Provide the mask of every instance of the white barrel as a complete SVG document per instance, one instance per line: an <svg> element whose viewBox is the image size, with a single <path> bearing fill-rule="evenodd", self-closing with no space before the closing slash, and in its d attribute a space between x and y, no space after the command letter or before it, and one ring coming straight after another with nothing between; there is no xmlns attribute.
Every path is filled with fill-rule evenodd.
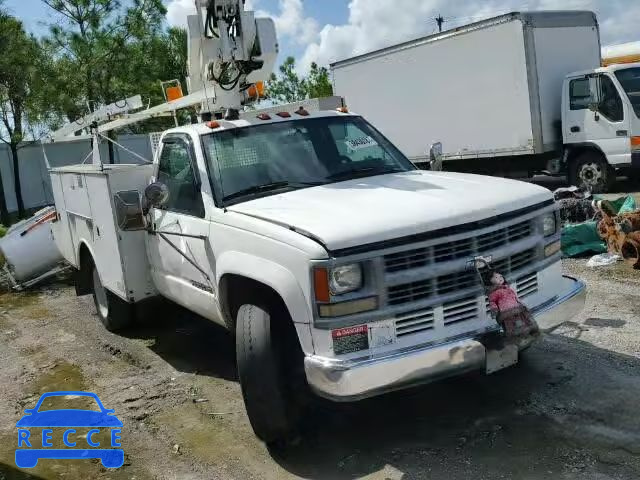
<svg viewBox="0 0 640 480"><path fill-rule="evenodd" d="M0 239L0 250L4 256L14 279L19 282L23 282L39 276L50 270L63 259L54 241L51 229L51 221L56 218L56 212L54 207L47 207L37 212L30 218L12 226L4 238Z"/></svg>

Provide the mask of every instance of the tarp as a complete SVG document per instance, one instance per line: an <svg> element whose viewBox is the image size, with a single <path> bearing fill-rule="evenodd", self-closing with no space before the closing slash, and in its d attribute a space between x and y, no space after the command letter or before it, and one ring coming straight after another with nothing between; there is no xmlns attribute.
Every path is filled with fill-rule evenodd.
<svg viewBox="0 0 640 480"><path fill-rule="evenodd" d="M597 222L593 221L589 221L576 224L568 224L562 227L561 234L561 248L564 257L576 257L591 254L605 253L607 249L605 242L599 236L597 230ZM624 213L636 210L636 203L633 196L624 196L609 201L617 211L617 213ZM594 196L595 200L602 199L602 197Z"/></svg>

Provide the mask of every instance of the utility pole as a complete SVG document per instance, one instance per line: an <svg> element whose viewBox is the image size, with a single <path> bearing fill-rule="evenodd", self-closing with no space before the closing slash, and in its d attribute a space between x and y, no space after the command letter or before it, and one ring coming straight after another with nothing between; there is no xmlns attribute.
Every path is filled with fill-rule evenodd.
<svg viewBox="0 0 640 480"><path fill-rule="evenodd" d="M435 19L439 29L439 32L442 32L442 26L445 20L440 13Z"/></svg>

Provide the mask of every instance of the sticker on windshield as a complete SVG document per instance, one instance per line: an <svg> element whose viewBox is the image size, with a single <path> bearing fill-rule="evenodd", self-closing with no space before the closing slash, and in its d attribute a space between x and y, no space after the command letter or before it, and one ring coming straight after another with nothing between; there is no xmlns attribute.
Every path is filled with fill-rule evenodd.
<svg viewBox="0 0 640 480"><path fill-rule="evenodd" d="M365 136L361 137L347 140L345 140L345 144L347 145L348 149L352 151L356 151L365 148L374 146L378 146L377 142L373 138L369 136Z"/></svg>

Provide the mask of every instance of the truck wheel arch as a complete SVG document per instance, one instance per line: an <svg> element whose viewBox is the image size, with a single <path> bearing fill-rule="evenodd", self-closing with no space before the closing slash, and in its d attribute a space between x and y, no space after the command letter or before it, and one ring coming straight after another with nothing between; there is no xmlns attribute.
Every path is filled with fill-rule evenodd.
<svg viewBox="0 0 640 480"><path fill-rule="evenodd" d="M77 296L87 295L92 293L92 267L94 263L94 257L90 247L83 240L80 244L77 255L78 263L78 268L75 273L74 282Z"/></svg>
<svg viewBox="0 0 640 480"><path fill-rule="evenodd" d="M286 308L287 312L294 323L311 323L311 313L306 299L294 274L280 265L265 259L238 252L229 252L221 257L216 264L216 269L219 277L218 284L218 294L220 299L221 309L228 326L235 325L235 316L239 307L238 302L245 301L249 298L259 299L261 295L273 302L281 302L280 306ZM242 292L242 300L240 296L236 292Z"/></svg>
<svg viewBox="0 0 640 480"><path fill-rule="evenodd" d="M571 164L577 157L586 152L590 151L598 154L602 156L606 161L606 156L599 146L597 144L589 142L570 144L565 147L568 151L566 159L567 161L567 165L570 169Z"/></svg>

